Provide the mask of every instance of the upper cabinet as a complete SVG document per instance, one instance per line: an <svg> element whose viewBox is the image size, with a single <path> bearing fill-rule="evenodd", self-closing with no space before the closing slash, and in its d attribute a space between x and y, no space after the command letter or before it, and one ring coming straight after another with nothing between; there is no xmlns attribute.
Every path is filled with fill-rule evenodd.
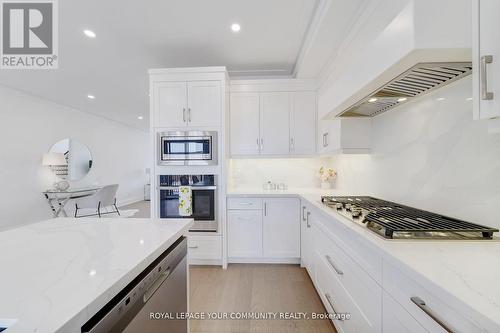
<svg viewBox="0 0 500 333"><path fill-rule="evenodd" d="M296 92L291 95L290 130L290 148L292 154L297 155L305 155L314 153L316 150L316 92Z"/></svg>
<svg viewBox="0 0 500 333"><path fill-rule="evenodd" d="M253 82L238 81L232 85L230 97L230 139L231 155L235 157L240 156L296 156L314 155L316 151L316 93L313 85L309 82L304 90L304 83L296 83L292 80L279 80L278 84L272 80L258 81Z"/></svg>
<svg viewBox="0 0 500 333"><path fill-rule="evenodd" d="M474 114L475 119L488 119L500 117L500 11L500 1L496 0L474 0L473 5L473 65L474 69L473 74L474 82L473 86Z"/></svg>
<svg viewBox="0 0 500 333"><path fill-rule="evenodd" d="M259 102L259 95L256 93L236 93L230 95L230 124L229 128L230 132L230 147L232 155L255 155L260 153L260 121L259 115L260 111Z"/></svg>
<svg viewBox="0 0 500 333"><path fill-rule="evenodd" d="M264 155L280 155L290 153L291 149L290 137L289 133L290 129L290 94L282 91L277 93L264 93L260 95L260 152Z"/></svg>
<svg viewBox="0 0 500 333"><path fill-rule="evenodd" d="M370 153L371 149L371 118L337 118L332 120L322 120L319 122L318 143L318 152L321 154L335 154L339 153L350 154L359 154Z"/></svg>
<svg viewBox="0 0 500 333"><path fill-rule="evenodd" d="M225 99L224 95L227 79L226 67L204 67L200 68L180 68L154 69L150 70L150 98L152 127L159 128L208 127L222 127L223 123Z"/></svg>
<svg viewBox="0 0 500 333"><path fill-rule="evenodd" d="M194 81L190 82L158 82L154 84L154 92L156 119L156 127L211 126L220 126L222 97L221 94L221 85L219 81Z"/></svg>

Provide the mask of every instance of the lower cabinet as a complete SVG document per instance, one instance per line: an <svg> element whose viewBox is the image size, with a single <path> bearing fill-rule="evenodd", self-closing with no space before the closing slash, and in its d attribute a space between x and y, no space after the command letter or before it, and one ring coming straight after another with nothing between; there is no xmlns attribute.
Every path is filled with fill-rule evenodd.
<svg viewBox="0 0 500 333"><path fill-rule="evenodd" d="M295 198L228 198L227 225L228 262L297 262L300 258L300 201Z"/></svg>
<svg viewBox="0 0 500 333"><path fill-rule="evenodd" d="M220 235L194 235L188 234L188 254L189 264L220 264L222 261L222 239Z"/></svg>
<svg viewBox="0 0 500 333"><path fill-rule="evenodd" d="M273 198L264 200L263 216L263 254L265 257L278 258L300 258L300 238L299 207L299 200L294 198Z"/></svg>
<svg viewBox="0 0 500 333"><path fill-rule="evenodd" d="M383 305L383 332L388 333L420 333L428 332L398 303L386 292L384 290L382 299Z"/></svg>
<svg viewBox="0 0 500 333"><path fill-rule="evenodd" d="M262 257L262 210L228 210L227 214L228 228L228 257Z"/></svg>

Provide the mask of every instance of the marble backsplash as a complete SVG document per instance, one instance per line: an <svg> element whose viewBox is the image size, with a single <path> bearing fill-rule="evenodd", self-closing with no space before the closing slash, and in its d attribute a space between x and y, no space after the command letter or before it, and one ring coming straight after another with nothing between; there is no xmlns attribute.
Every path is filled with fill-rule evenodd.
<svg viewBox="0 0 500 333"><path fill-rule="evenodd" d="M319 188L320 182L318 175L318 171L321 166L331 166L331 158L273 158L269 159L230 159L228 183L229 188L262 188L263 184L268 181L287 184L289 188Z"/></svg>
<svg viewBox="0 0 500 333"><path fill-rule="evenodd" d="M337 189L352 193L368 194L478 223L500 227L500 216L498 210L500 203L500 136L488 134L486 121L472 120L472 103L469 98L472 94L472 81L468 77L388 112L373 119L373 138L372 155L338 155L333 158L332 163L339 173L336 184Z"/></svg>

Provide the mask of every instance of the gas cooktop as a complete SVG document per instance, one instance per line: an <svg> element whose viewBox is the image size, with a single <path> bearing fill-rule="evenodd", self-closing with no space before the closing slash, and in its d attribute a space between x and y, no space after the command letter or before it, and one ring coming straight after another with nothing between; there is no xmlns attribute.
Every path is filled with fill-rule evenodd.
<svg viewBox="0 0 500 333"><path fill-rule="evenodd" d="M392 239L445 239L468 240L476 240L493 239L493 232L498 232L498 229L488 227L472 223L403 205L367 196L322 196L321 200L323 204L334 209L342 215L354 221L364 225L370 230L385 238Z"/></svg>

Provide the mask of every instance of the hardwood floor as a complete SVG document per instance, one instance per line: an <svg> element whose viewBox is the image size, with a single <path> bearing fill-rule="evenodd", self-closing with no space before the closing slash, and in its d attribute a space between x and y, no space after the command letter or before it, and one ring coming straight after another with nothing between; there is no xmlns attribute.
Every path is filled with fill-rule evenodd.
<svg viewBox="0 0 500 333"><path fill-rule="evenodd" d="M305 270L296 265L234 264L230 264L227 270L214 266L190 266L190 312L217 313L233 313L238 312L251 313L278 313L282 312L291 313L322 313L326 312ZM191 320L191 333L248 333L285 333L302 332L327 333L336 332L332 324L327 320L277 320Z"/></svg>

